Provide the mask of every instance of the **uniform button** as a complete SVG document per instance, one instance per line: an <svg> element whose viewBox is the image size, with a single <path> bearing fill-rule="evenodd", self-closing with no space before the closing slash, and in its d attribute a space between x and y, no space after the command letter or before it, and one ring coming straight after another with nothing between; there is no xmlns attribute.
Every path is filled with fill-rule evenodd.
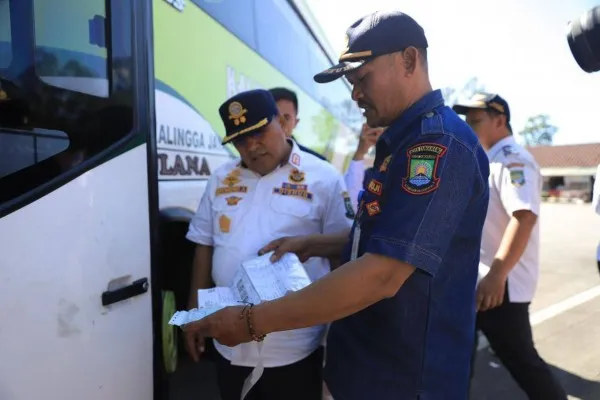
<svg viewBox="0 0 600 400"><path fill-rule="evenodd" d="M434 116L434 113L433 112L429 112L425 114L426 119L427 118L430 118Z"/></svg>

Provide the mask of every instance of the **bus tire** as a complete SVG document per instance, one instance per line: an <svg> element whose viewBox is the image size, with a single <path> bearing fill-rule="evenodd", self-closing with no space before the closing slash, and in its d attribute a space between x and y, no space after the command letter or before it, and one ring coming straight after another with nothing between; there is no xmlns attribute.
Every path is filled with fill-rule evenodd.
<svg viewBox="0 0 600 400"><path fill-rule="evenodd" d="M162 291L162 315L161 338L162 344L163 366L166 373L171 374L177 370L178 360L178 331L177 327L173 325L169 325L169 321L176 311L176 305L175 294L171 291Z"/></svg>

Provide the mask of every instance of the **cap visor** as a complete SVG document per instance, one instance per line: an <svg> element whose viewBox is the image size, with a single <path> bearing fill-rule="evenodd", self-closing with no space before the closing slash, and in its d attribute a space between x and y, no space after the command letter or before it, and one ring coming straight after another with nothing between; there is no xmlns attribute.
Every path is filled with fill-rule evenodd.
<svg viewBox="0 0 600 400"><path fill-rule="evenodd" d="M360 60L362 61L347 62L343 62L338 64L315 75L314 78L315 82L320 83L326 83L331 82L339 78L344 75L357 69L363 65L367 60Z"/></svg>
<svg viewBox="0 0 600 400"><path fill-rule="evenodd" d="M254 125L232 134L223 138L221 143L224 145L240 137L252 135L257 133L267 125L271 123L274 117L268 117L263 119Z"/></svg>
<svg viewBox="0 0 600 400"><path fill-rule="evenodd" d="M478 102L475 102L471 103L456 104L451 108L458 114L467 114L469 110L474 109L485 109L489 108L484 104L486 103Z"/></svg>

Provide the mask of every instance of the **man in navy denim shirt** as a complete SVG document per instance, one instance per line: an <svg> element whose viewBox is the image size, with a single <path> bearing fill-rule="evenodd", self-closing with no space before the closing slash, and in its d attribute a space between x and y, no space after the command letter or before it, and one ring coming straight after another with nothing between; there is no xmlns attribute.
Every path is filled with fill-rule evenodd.
<svg viewBox="0 0 600 400"><path fill-rule="evenodd" d="M316 82L325 83L345 75L353 86L352 98L363 108L369 126L389 126L377 142L374 169L361 200L349 241L347 233L278 239L267 245L262 251L275 250L274 259L286 252L294 252L304 259L315 256L336 256L343 250L344 264L308 287L271 302L261 303L245 313L241 307L226 308L184 328L188 330L199 330L223 343L232 345L249 340L261 340L263 334L315 325L333 320L327 341L326 382L335 400L398 400L411 399L434 400L462 400L467 398L475 318L475 294L482 229L488 206L488 159L473 132L444 102L440 90L432 91L427 71L426 40L423 29L410 17L400 12L376 12L359 20L347 30L348 46L337 65L315 76Z"/></svg>

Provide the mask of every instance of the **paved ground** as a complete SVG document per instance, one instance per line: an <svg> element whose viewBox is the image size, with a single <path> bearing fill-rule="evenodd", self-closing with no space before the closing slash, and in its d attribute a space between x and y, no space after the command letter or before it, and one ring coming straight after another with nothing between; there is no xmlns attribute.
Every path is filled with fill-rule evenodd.
<svg viewBox="0 0 600 400"><path fill-rule="evenodd" d="M600 217L592 213L590 205L560 204L543 204L542 212L541 239L542 243L541 254L542 268L537 297L532 305L535 339L539 352L553 367L555 372L567 390L571 399L600 400L600 286L600 276L596 268L595 250L600 237ZM478 353L471 400L527 400L511 379L506 371L486 348ZM186 361L172 379L170 400L184 400L195 398L206 400L220 400L214 385L214 370L211 363L206 362L199 365L191 365Z"/></svg>
<svg viewBox="0 0 600 400"><path fill-rule="evenodd" d="M595 250L600 238L600 217L592 213L590 205L560 204L544 204L542 210L541 241L541 253L542 271L537 295L532 305L532 321L534 325L534 336L539 353L549 363L569 394L569 399L600 400L600 277L596 267ZM472 391L472 400L526 400L525 396L498 361L488 350L479 351Z"/></svg>

